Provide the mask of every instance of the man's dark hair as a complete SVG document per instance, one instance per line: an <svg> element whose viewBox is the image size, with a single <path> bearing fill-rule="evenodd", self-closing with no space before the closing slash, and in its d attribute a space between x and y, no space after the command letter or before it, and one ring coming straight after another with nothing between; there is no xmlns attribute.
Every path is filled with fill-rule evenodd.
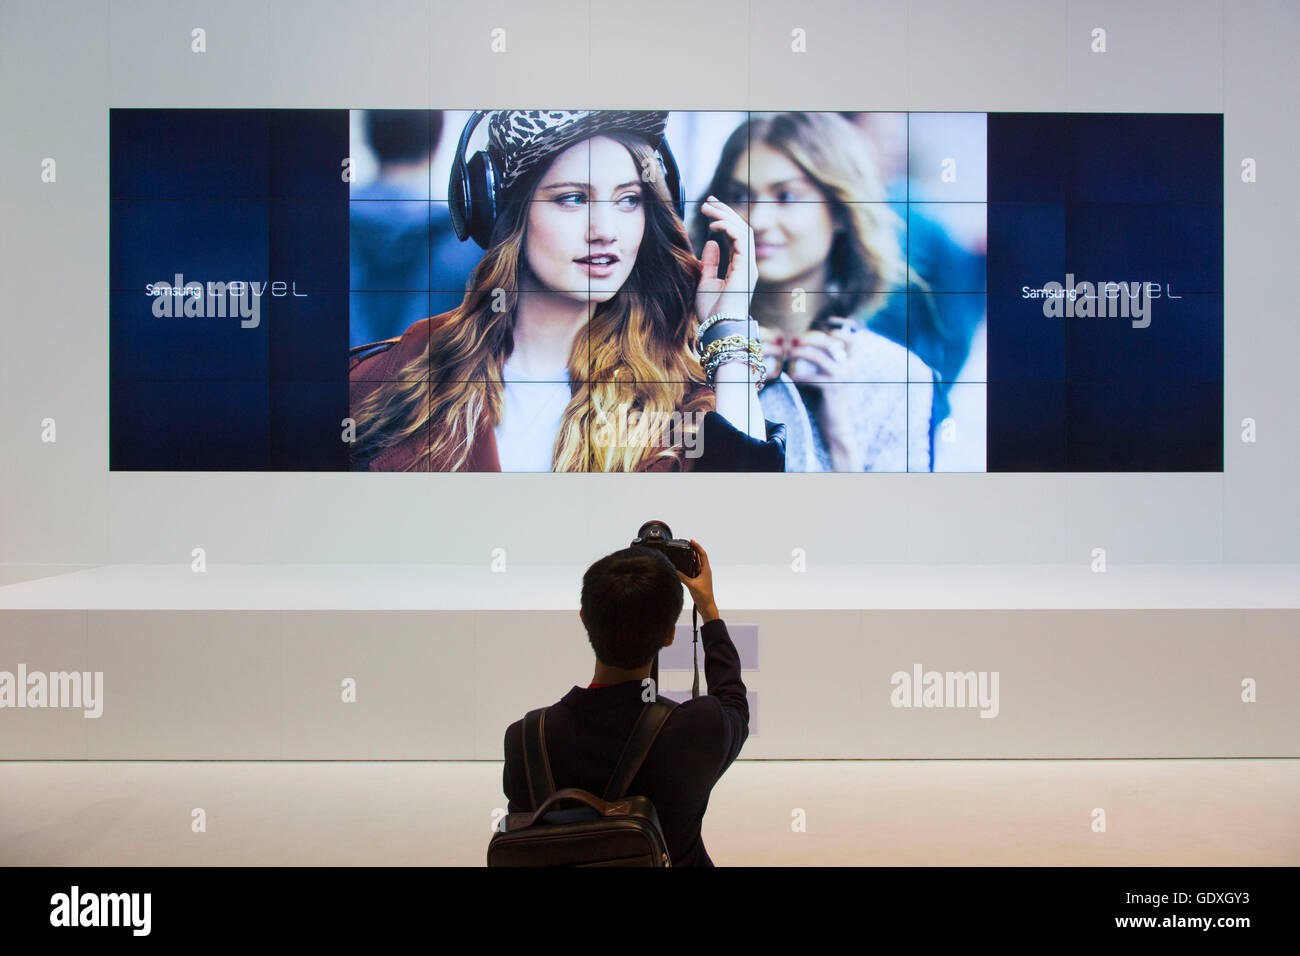
<svg viewBox="0 0 1300 956"><path fill-rule="evenodd" d="M583 578L581 597L584 624L597 659L608 666L629 669L640 668L651 662L674 628L684 606L683 586L671 561L656 549L634 546L609 554L589 567Z"/></svg>

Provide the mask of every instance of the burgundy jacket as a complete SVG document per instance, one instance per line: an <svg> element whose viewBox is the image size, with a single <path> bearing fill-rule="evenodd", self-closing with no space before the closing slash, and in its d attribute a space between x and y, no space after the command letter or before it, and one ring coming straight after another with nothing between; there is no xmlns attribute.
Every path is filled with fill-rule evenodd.
<svg viewBox="0 0 1300 956"><path fill-rule="evenodd" d="M735 427L716 411L710 410L702 422L699 457L659 458L646 467L646 471L784 471L786 431L785 424L766 421L767 441L758 441ZM432 331L451 316L451 311L414 322L401 336L351 348L349 357L350 407L354 415L362 400L385 381L390 381L404 365L425 353ZM431 470L427 459L417 463L416 459L432 439L431 425L427 424L417 432L366 461L353 461L352 470L387 471ZM466 471L501 472L494 428L483 416L471 449ZM713 391L706 386L696 385L696 390Z"/></svg>

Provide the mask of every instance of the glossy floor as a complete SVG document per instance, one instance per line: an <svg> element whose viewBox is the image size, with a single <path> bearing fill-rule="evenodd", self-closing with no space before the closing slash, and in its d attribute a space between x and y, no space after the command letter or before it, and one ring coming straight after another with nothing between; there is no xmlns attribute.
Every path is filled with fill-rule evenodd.
<svg viewBox="0 0 1300 956"><path fill-rule="evenodd" d="M721 865L1300 865L1300 759L1147 760L835 761L738 761L715 787L704 825L704 840L716 864ZM0 865L483 865L495 812L504 807L500 762L13 762L0 762ZM807 830L796 833L791 824L802 809ZM1093 831L1097 810L1104 811L1105 831ZM206 832L192 829L200 807Z"/></svg>

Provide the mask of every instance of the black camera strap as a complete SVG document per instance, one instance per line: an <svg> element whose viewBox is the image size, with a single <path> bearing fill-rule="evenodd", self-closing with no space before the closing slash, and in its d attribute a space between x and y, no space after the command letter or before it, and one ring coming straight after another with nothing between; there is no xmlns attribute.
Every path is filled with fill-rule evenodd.
<svg viewBox="0 0 1300 956"><path fill-rule="evenodd" d="M698 652L699 638L698 607L693 604L692 611L693 643L693 666L694 672L691 698L698 698L699 689ZM658 671L659 655L656 654L653 661L650 676L655 688L656 696L659 689L659 675Z"/></svg>
<svg viewBox="0 0 1300 956"><path fill-rule="evenodd" d="M692 698L698 698L699 686L698 658L697 655L699 643L698 612L698 607L693 602L692 612L693 634L693 663L694 673L692 691Z"/></svg>

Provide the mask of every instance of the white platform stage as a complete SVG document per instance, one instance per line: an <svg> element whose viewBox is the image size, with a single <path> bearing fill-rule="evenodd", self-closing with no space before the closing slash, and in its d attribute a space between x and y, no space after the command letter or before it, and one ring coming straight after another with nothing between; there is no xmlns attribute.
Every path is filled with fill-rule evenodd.
<svg viewBox="0 0 1300 956"><path fill-rule="evenodd" d="M1300 757L1300 568L1295 565L1113 565L1102 574L1081 566L861 565L825 567L724 566L714 569L717 600L742 656L751 703L751 734L741 759L1241 757ZM0 566L0 673L71 673L103 676L99 717L78 706L0 709L0 759L322 760L333 759L500 760L504 728L521 714L591 680L594 659L577 615L583 567L511 567L506 571L443 565L211 565L201 574L185 566L112 565L77 570ZM662 690L677 700L690 695L689 604L675 644L661 658Z"/></svg>

